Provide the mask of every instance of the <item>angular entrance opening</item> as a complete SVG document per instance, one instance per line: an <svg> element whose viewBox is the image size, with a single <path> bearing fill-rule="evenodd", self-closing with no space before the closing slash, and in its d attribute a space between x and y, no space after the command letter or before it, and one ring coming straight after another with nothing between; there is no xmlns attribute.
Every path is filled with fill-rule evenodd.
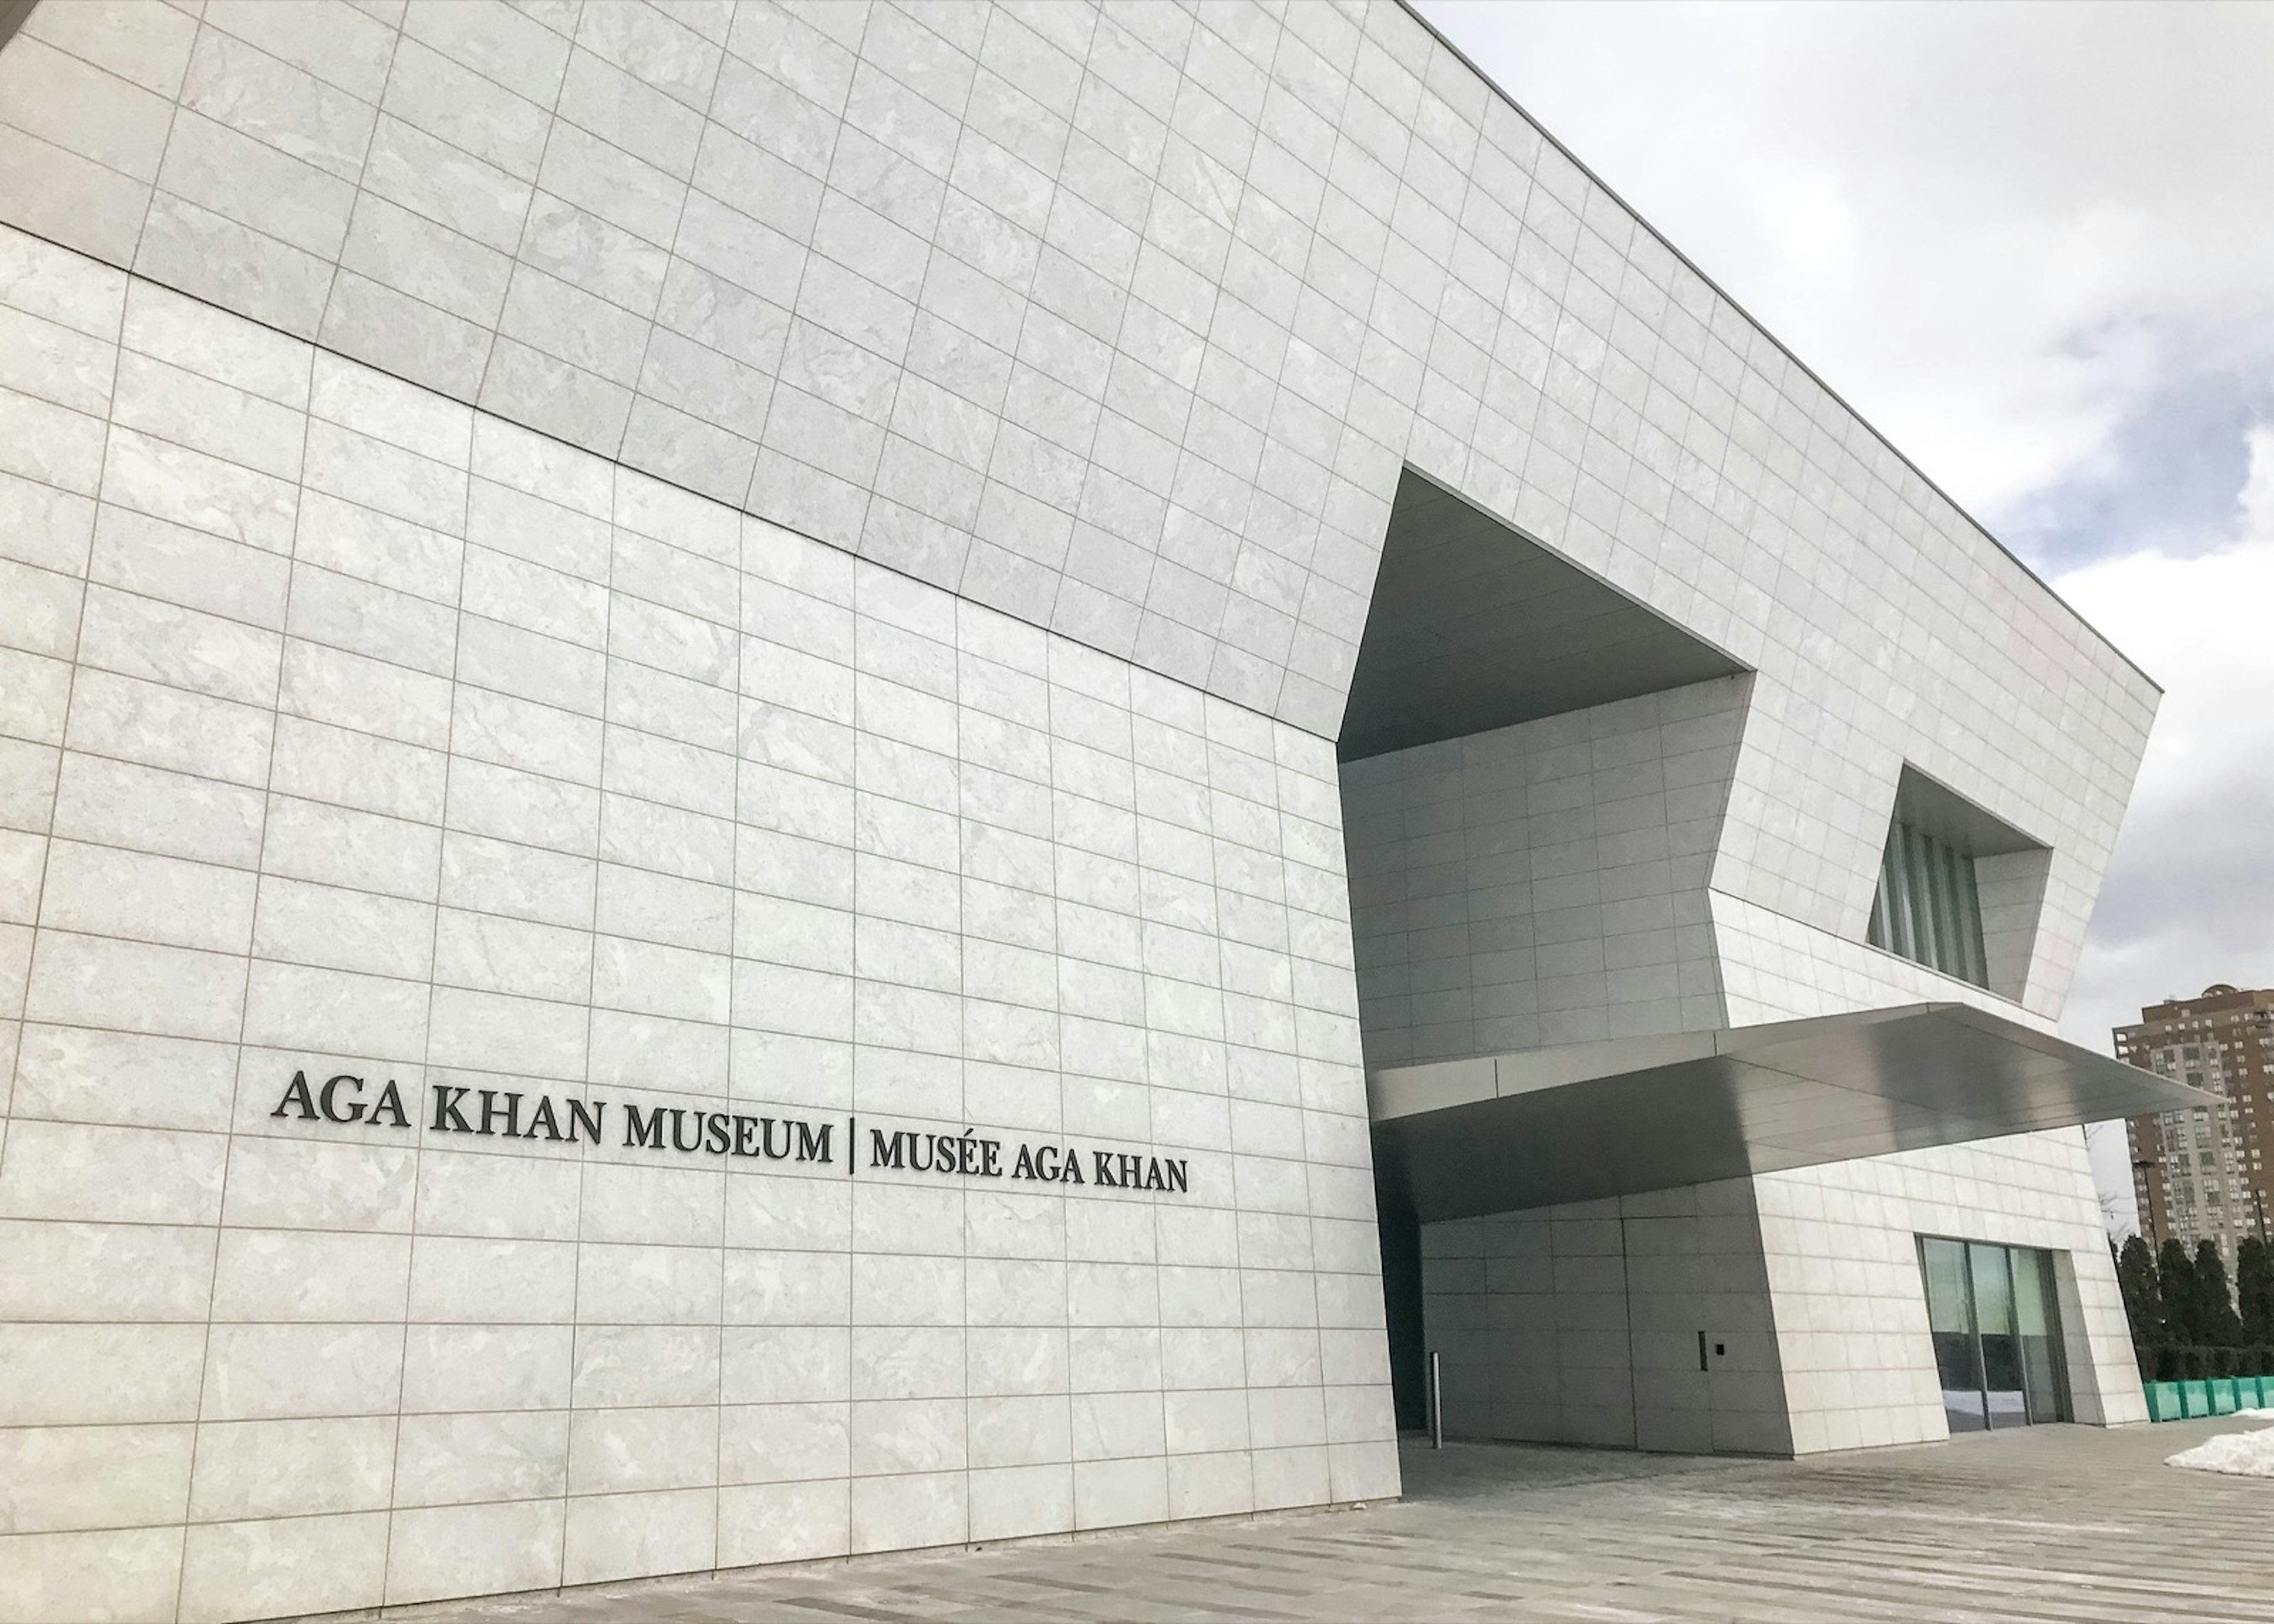
<svg viewBox="0 0 2274 1624"><path fill-rule="evenodd" d="M1408 469L1398 486L1337 748L1345 763L1745 673L1747 667L1545 546Z"/></svg>
<svg viewBox="0 0 2274 1624"><path fill-rule="evenodd" d="M1398 486L1339 741L1363 1041L1369 1070L1714 1025L1721 1018L1703 898L1750 693L1747 667L1562 556L1409 470ZM1425 1425L1423 1227L1406 1184L1378 1184L1389 1348L1401 1425Z"/></svg>
<svg viewBox="0 0 2274 1624"><path fill-rule="evenodd" d="M1367 1075L1393 1385L1403 1425L1425 1425L1427 1353L1442 1356L1446 1423L1457 1434L1695 1451L1785 1452L1794 1441L1753 1177L2187 1105L2195 1095L1971 1001L1941 998L1732 1027L1721 982L1710 885L1757 678L1738 661L1540 543L1410 471L1400 483L1338 747L1361 1037ZM1909 768L1895 800L1877 925L1884 950L2010 997L2026 973L2048 852ZM2015 1329L1973 1327L1981 1415L2044 1407L2041 1389L2007 1378L2044 1353L2012 1297ZM2005 1260L2009 1285L2033 1264Z"/></svg>

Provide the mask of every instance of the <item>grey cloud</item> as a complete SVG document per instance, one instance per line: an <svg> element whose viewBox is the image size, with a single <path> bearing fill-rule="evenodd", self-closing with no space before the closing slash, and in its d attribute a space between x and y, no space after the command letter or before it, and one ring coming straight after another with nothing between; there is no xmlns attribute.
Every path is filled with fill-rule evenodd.
<svg viewBox="0 0 2274 1624"><path fill-rule="evenodd" d="M1999 529L2000 538L2036 569L2052 574L2115 556L2144 551L2180 558L2211 551L2235 540L2234 492L2241 486L2248 470L2247 432L2254 424L2274 419L2274 368L2247 372L2227 366L2181 379L2134 405L2091 463L2076 475L2014 500Z"/></svg>

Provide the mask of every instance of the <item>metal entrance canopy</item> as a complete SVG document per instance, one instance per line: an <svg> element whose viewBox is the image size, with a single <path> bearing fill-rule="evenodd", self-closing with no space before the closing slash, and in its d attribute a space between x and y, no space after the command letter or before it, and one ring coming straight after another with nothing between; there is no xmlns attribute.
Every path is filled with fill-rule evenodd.
<svg viewBox="0 0 2274 1624"><path fill-rule="evenodd" d="M1404 1199L1419 1222L1436 1222L1607 1197L2202 1105L2208 1095L1968 1004L1930 1003L1736 1028L1632 1038L1375 1071L1367 1078L1377 1175L1386 1203Z"/></svg>

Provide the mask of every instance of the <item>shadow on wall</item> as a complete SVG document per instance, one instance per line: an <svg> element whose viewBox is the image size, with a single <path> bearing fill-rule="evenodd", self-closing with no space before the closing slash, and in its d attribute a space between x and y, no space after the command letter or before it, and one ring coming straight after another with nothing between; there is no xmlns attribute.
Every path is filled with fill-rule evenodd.
<svg viewBox="0 0 2274 1624"><path fill-rule="evenodd" d="M1758 1214L1748 1179L1420 1228L1425 1335L1443 1363L1445 1428L1449 1436L1685 1453L1790 1455L1793 1446Z"/></svg>

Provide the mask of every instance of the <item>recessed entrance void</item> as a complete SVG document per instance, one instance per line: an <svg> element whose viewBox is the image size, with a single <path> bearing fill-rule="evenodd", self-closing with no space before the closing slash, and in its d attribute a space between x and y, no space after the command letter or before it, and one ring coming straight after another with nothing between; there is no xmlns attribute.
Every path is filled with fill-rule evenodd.
<svg viewBox="0 0 2274 1624"><path fill-rule="evenodd" d="M1936 1001L1732 1027L1715 935L1713 880L1758 679L1730 655L1546 545L1409 470L1399 483L1338 747L1363 1051L1367 1069L1392 1373L1402 1425L1425 1425L1427 1352L1442 1356L1447 1427L1456 1435L1690 1450L1787 1452L1795 1447L1754 1177L2187 1104L2187 1092L1976 1004ZM1963 969L1992 989L2022 979L2036 903L1999 868L2045 855L1918 774L1907 772L1895 817L1966 856L1979 876ZM1777 785L1748 782L1751 818Z"/></svg>
<svg viewBox="0 0 2274 1624"><path fill-rule="evenodd" d="M1337 750L1349 762L1741 673L1745 666L1569 560L1409 470L1397 489Z"/></svg>
<svg viewBox="0 0 2274 1624"><path fill-rule="evenodd" d="M1674 893L1678 883L1700 892L1739 742L1749 678L1743 665L1556 553L1409 470L1395 499L1337 750L1342 762L1364 1041L1369 1069L1611 1035L1615 998L1661 1032L1682 1029L1683 989ZM1380 1188L1383 1274L1393 1375L1402 1425L1423 1425L1425 1350L1421 1222L1404 1162L1397 1180ZM1704 997L1707 971L1694 952L1689 996ZM1605 868L1615 901L1630 905L1604 921ZM1667 759L1678 758L1669 799Z"/></svg>

